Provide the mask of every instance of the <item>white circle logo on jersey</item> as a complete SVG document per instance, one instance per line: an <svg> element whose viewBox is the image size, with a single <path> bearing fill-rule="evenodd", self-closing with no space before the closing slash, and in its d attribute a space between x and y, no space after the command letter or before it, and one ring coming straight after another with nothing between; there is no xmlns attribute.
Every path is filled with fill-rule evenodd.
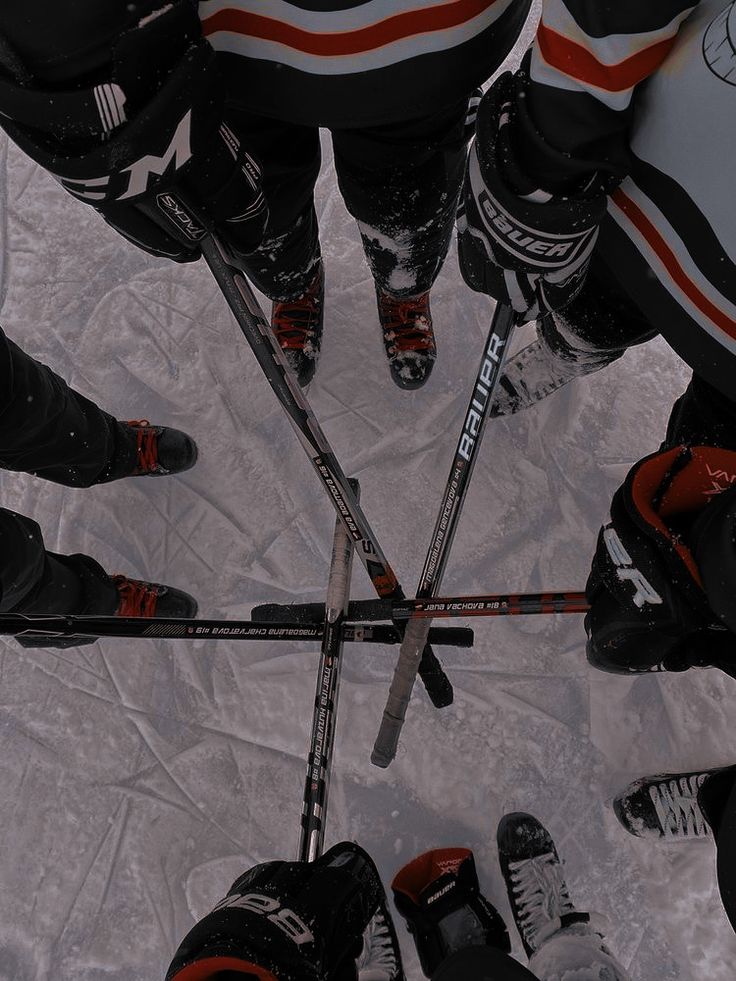
<svg viewBox="0 0 736 981"><path fill-rule="evenodd" d="M715 18L706 31L703 42L703 55L711 71L719 78L731 85L736 86L736 0L733 1Z"/></svg>

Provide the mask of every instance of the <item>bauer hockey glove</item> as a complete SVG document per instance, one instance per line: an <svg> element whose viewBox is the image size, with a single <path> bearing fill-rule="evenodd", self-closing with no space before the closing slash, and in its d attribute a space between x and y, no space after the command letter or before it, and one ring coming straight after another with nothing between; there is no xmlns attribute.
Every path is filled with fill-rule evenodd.
<svg viewBox="0 0 736 981"><path fill-rule="evenodd" d="M650 455L636 464L612 500L610 521L601 529L586 592L591 608L585 619L588 658L594 666L615 673L633 673L664 670L679 671L694 666L716 666L736 677L736 452L705 446L687 447L679 446Z"/></svg>
<svg viewBox="0 0 736 981"><path fill-rule="evenodd" d="M121 234L148 253L188 262L199 257L198 242L206 230L183 214L177 203L183 196L210 230L217 230L236 253L252 252L262 240L268 214L261 186L261 171L227 118L225 85L211 45L204 39L195 4L188 0L140 0L129 5L130 19L111 44L109 62L90 76L68 80L64 91L58 85L48 91L35 83L20 85L0 75L0 124L22 149L49 172L76 198L93 206Z"/></svg>
<svg viewBox="0 0 736 981"><path fill-rule="evenodd" d="M537 186L526 177L517 147L516 130L523 130L525 147L532 148L541 140L527 114L524 92L528 75L522 70L502 75L485 94L478 109L475 139L470 149L458 218L458 238L460 269L467 284L476 291L486 293L513 307L523 321L536 319L542 312L561 309L576 296L583 284L600 223L606 210L606 197L598 179L593 179L587 189L565 195L554 195Z"/></svg>
<svg viewBox="0 0 736 981"><path fill-rule="evenodd" d="M444 848L424 853L402 868L392 882L394 901L414 939L423 972L429 978L448 956L466 947L487 945L508 953L511 949L508 932L498 911L481 895L472 851L464 848Z"/></svg>
<svg viewBox="0 0 736 981"><path fill-rule="evenodd" d="M375 866L368 854L354 843L338 843L314 863L276 861L256 866L235 881L227 896L193 928L180 945L166 975L166 981L207 981L230 972L268 981L357 981L356 959L361 953L364 931L385 894Z"/></svg>

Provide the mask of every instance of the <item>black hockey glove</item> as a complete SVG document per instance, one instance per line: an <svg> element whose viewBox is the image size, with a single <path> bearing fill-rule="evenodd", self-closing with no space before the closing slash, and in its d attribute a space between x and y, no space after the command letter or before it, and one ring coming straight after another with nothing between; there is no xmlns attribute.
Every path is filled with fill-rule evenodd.
<svg viewBox="0 0 736 981"><path fill-rule="evenodd" d="M47 90L26 79L23 84L0 75L0 124L14 141L77 198L95 207L109 223L134 244L155 255L188 262L199 257L198 244L204 230L190 221L177 218L176 198L184 197L211 229L217 230L236 252L249 253L259 245L268 219L259 166L246 150L227 118L224 81L217 66L215 52L202 35L201 25L192 0L140 0L129 5L131 21L112 45L109 66L94 73L93 79L70 80L68 90Z"/></svg>
<svg viewBox="0 0 736 981"><path fill-rule="evenodd" d="M634 673L662 670L679 671L694 666L715 665L730 674L736 673L736 452L704 446L698 447L676 447L648 456L634 466L612 500L610 522L601 529L586 592L592 607L585 620L588 658L594 666L616 673Z"/></svg>
<svg viewBox="0 0 736 981"><path fill-rule="evenodd" d="M367 853L353 843L342 843L333 847L314 863L276 861L256 866L235 881L226 897L194 927L180 945L166 975L166 981L207 981L229 971L265 981L357 981L356 959L361 953L364 931L384 894L375 865Z"/></svg>
<svg viewBox="0 0 736 981"><path fill-rule="evenodd" d="M515 75L504 73L485 94L478 109L475 141L471 144L458 218L459 267L466 282L473 290L489 294L513 307L523 321L536 319L541 312L560 309L570 302L582 288L590 258L606 208L606 197L600 182L593 180L587 189L564 195L552 195L529 180L524 173L523 161L517 147L517 135L523 132L525 152L531 152L536 142L542 142L527 114L524 92L528 75L521 69ZM545 156L554 152L545 144Z"/></svg>
<svg viewBox="0 0 736 981"><path fill-rule="evenodd" d="M510 951L510 940L504 923L499 914L480 892L473 855L468 848L445 848L424 853L402 868L393 879L392 888L397 909L406 920L407 926L415 941L424 976L430 977L447 956L468 946L487 945L506 952Z"/></svg>

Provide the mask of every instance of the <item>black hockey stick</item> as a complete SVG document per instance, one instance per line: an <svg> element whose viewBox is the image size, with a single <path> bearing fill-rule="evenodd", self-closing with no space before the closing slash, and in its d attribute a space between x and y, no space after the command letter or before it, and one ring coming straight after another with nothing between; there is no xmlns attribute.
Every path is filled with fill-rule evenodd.
<svg viewBox="0 0 736 981"><path fill-rule="evenodd" d="M405 595L350 487L346 477L311 408L288 367L283 354L245 276L231 261L215 234L206 234L200 243L204 257L246 339L250 345L267 379L293 426L302 445L346 528L379 596L383 598L402 599ZM437 708L452 703L452 687L430 646L423 647L419 671L431 700Z"/></svg>
<svg viewBox="0 0 736 981"><path fill-rule="evenodd" d="M511 307L498 303L495 308L488 337L457 446L416 594L418 600L429 600L437 591L442 579L489 412L514 326L515 315ZM395 756L402 727L431 623L430 619L412 618L407 625L379 730L371 756L372 764L386 768Z"/></svg>
<svg viewBox="0 0 736 981"><path fill-rule="evenodd" d="M218 620L152 617L148 618L104 616L47 615L25 615L8 613L0 615L0 635L52 641L56 638L79 638L87 641L101 637L124 638L201 640L212 639L258 641L321 641L324 634L324 623L263 620ZM353 623L342 625L343 639L347 642L399 645L402 632L394 625ZM473 643L473 630L461 628L438 628L431 636L434 643L470 649Z"/></svg>
<svg viewBox="0 0 736 981"><path fill-rule="evenodd" d="M483 616L515 616L547 614L587 613L589 608L585 593L580 591L548 591L543 593L485 594L470 596L433 597L427 600L407 599L399 601L377 600L356 600L350 602L347 617L348 622L389 620L400 621L415 618L436 618ZM266 621L288 620L298 623L320 623L324 616L325 605L317 603L302 604L264 604L254 607L250 614L257 620Z"/></svg>
<svg viewBox="0 0 736 981"><path fill-rule="evenodd" d="M354 549L346 528L338 516L336 521L326 599L320 660L315 695L312 725L302 808L301 826L297 861L315 861L321 854L323 849L340 680L343 639L343 625L348 608ZM348 482L358 500L360 491L357 479Z"/></svg>

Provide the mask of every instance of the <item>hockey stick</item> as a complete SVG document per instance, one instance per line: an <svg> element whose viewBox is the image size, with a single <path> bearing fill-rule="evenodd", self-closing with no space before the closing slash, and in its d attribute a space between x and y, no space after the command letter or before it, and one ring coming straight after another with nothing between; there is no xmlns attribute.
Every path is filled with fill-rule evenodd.
<svg viewBox="0 0 736 981"><path fill-rule="evenodd" d="M301 827L297 857L297 861L315 861L321 854L323 849L332 758L342 660L343 634L342 628L348 608L353 556L352 540L339 517L336 521L326 599L320 660L315 695L312 725L302 808ZM360 492L358 480L350 480L349 484L358 501Z"/></svg>
<svg viewBox="0 0 736 981"><path fill-rule="evenodd" d="M349 534L379 597L403 600L405 595L349 485L347 479L312 410L288 367L283 354L245 276L232 264L220 242L214 234L207 234L201 240L202 253L230 308L274 392L285 410L301 443ZM419 671L431 700L437 708L452 703L452 687L429 645L423 648Z"/></svg>
<svg viewBox="0 0 736 981"><path fill-rule="evenodd" d="M429 600L438 590L444 572L469 483L471 478L488 415L513 330L515 317L512 307L498 303L495 308L486 344L463 425L416 594L418 600ZM407 625L379 730L371 756L372 764L386 768L395 756L402 727L430 626L430 619L413 618Z"/></svg>
<svg viewBox="0 0 736 981"><path fill-rule="evenodd" d="M389 620L400 621L415 618L436 618L482 616L512 616L546 614L587 613L589 606L584 592L566 591L549 591L542 593L512 594L486 594L471 596L433 597L429 600L409 599L399 601L375 600L350 601L347 618L348 622ZM253 608L250 615L261 621L288 620L299 623L319 623L324 615L325 606L318 603L304 604L263 604Z"/></svg>
<svg viewBox="0 0 736 981"><path fill-rule="evenodd" d="M176 639L186 640L321 641L324 634L324 624L294 621L221 620L58 615L25 615L0 613L0 635L43 640L78 637L86 639L109 638ZM394 625L353 623L342 625L343 641L350 642L384 644L401 644L402 632ZM439 628L430 636L433 643L470 649L473 643L473 630L461 628Z"/></svg>

